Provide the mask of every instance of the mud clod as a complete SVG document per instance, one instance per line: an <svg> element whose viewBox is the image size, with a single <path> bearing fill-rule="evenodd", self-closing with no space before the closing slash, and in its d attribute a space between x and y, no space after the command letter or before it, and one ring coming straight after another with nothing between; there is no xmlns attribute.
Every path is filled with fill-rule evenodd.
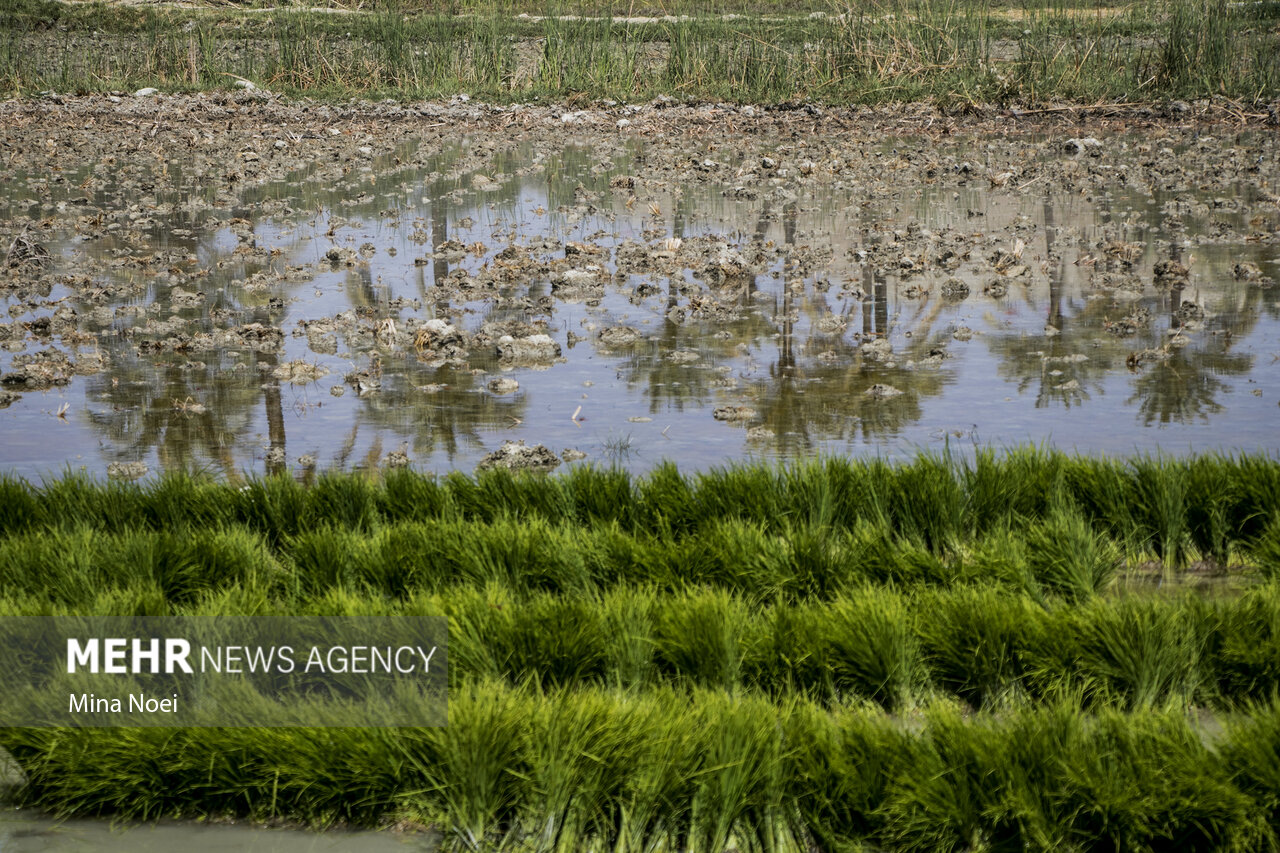
<svg viewBox="0 0 1280 853"><path fill-rule="evenodd" d="M107 474L110 479L117 480L136 480L146 475L149 469L147 463L140 461L133 462L111 462L107 468Z"/></svg>
<svg viewBox="0 0 1280 853"><path fill-rule="evenodd" d="M485 456L477 466L477 470L500 468L515 470L549 470L561 465L561 459L544 445L527 446L524 440L517 441L505 441L500 449Z"/></svg>
<svg viewBox="0 0 1280 853"><path fill-rule="evenodd" d="M757 410L749 406L743 405L723 405L716 407L713 411L713 417L717 420L728 422L742 422L752 420L758 416Z"/></svg>
<svg viewBox="0 0 1280 853"><path fill-rule="evenodd" d="M505 335L499 338L496 344L497 357L506 365L515 366L548 365L561 357L561 345L549 336L542 333L520 338Z"/></svg>
<svg viewBox="0 0 1280 853"><path fill-rule="evenodd" d="M899 396L904 393L896 387L887 384L877 383L866 390L865 394L873 399L882 400Z"/></svg>

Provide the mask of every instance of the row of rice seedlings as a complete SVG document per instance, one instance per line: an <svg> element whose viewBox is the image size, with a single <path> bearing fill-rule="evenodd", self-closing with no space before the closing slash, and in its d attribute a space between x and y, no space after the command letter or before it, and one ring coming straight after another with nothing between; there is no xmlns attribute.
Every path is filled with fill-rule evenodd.
<svg viewBox="0 0 1280 853"><path fill-rule="evenodd" d="M926 454L896 466L881 460L826 459L783 467L740 465L686 476L670 464L635 479L623 471L582 467L554 477L491 472L472 477L456 473L440 478L404 471L389 472L381 481L355 474L327 474L308 487L284 476L254 479L241 489L187 474L170 474L148 485L98 483L80 474L69 474L36 487L9 476L0 477L0 533L84 525L110 530L244 524L261 532L276 549L302 532L328 526L365 533L401 521L531 519L588 525L615 521L623 531L676 538L731 520L754 522L773 535L802 529L849 530L868 522L890 528L896 539L915 543L937 555L951 554L980 534L1004 528L1019 531L1042 522L1079 527L1079 522L1119 543L1130 559L1153 556L1171 568L1197 558L1225 566L1280 520L1280 462L1269 457L1208 455L1179 459L1156 456L1117 460L1079 456L1028 448L1000 454L980 452L971 460Z"/></svg>
<svg viewBox="0 0 1280 853"><path fill-rule="evenodd" d="M461 592L440 601L450 620L451 677L457 682L478 676L565 686L589 682L633 689L673 683L784 696L799 692L825 702L868 701L887 709L910 707L942 692L976 707L995 707L1028 699L1043 703L1068 694L1095 705L1129 708L1207 704L1230 706L1274 695L1280 687L1280 591L1268 585L1233 601L1210 604L1198 598L1098 600L1083 606L1042 607L1030 599L981 588L903 594L872 588L820 605L757 607L721 591L698 591L671 596L617 589L598 601L539 595L521 600L498 588Z"/></svg>
<svg viewBox="0 0 1280 853"><path fill-rule="evenodd" d="M1070 702L976 717L942 703L902 720L861 708L824 709L800 699L779 703L700 690L688 695L663 689L624 694L604 689L544 692L484 682L454 692L447 729L1 729L0 740L28 774L21 801L62 814L113 814L145 818L225 816L366 824L417 821L442 829L448 849L767 851L814 849L945 850L1274 850L1280 828L1280 713L1274 705L1253 706L1247 714L1222 720L1214 735L1180 712L1086 713Z"/></svg>
<svg viewBox="0 0 1280 853"><path fill-rule="evenodd" d="M802 527L773 533L755 521L720 520L684 537L631 535L614 522L594 525L557 524L538 518L484 522L452 520L391 524L366 532L322 525L272 545L270 534L241 523L201 527L128 528L110 533L86 526L31 531L0 537L0 590L9 595L70 604L90 601L102 589L154 588L168 603L187 603L239 584L261 590L275 600L306 600L336 588L399 598L415 593L494 584L522 593L541 591L580 596L622 586L647 586L666 591L706 587L727 590L754 600L822 601L868 585L945 588L972 583L992 584L1042 600L1084 601L1123 590L1128 573L1121 544L1090 527L1078 511L1057 513L1018 532L1004 527L988 532L943 557L915 542L899 540L886 525L859 521L851 529ZM1256 567L1223 589L1241 588L1254 579L1280 576L1280 523L1273 522L1241 557Z"/></svg>
<svg viewBox="0 0 1280 853"><path fill-rule="evenodd" d="M443 521L392 525L367 534L326 526L290 537L282 550L270 550L263 535L239 525L198 529L189 535L186 527L107 533L84 527L54 532L40 531L0 538L0 579L8 593L72 604L90 599L101 589L152 585L173 603L187 602L237 583L263 588L279 599L310 598L339 587L401 598L411 592L495 583L516 590L577 594L624 585L644 584L669 590L708 585L760 599L823 599L869 583L948 586L961 581L989 581L1035 593L1082 599L1106 589L1118 565L1115 548L1077 522L1032 529L1032 551L1018 535L988 536L970 555L943 559L916 545L895 540L888 529L867 523L848 531L804 528L787 535L770 534L750 521L722 521L681 539L630 536L611 523L593 528L555 524L536 518L525 521L500 520L490 523Z"/></svg>
<svg viewBox="0 0 1280 853"><path fill-rule="evenodd" d="M802 694L821 703L868 702L890 711L915 707L943 694L973 707L995 708L1070 696L1095 707L1148 708L1206 705L1230 708L1280 692L1280 587L1259 587L1234 600L1207 601L1195 597L1098 599L1083 605L1056 604L1046 607L1028 597L983 587L903 592L870 587L821 603L761 605L720 590L693 590L670 595L649 589L616 588L601 596L522 595L495 584L399 601L334 590L289 613L317 612L369 624L394 624L401 613L444 614L448 620L449 679L454 688L481 677L560 688L591 684L635 691L664 684L784 697ZM171 612L155 587L108 592L72 609L29 599L0 599L0 618L46 612L125 617ZM181 610L200 624L227 624L273 607L263 592L238 588Z"/></svg>

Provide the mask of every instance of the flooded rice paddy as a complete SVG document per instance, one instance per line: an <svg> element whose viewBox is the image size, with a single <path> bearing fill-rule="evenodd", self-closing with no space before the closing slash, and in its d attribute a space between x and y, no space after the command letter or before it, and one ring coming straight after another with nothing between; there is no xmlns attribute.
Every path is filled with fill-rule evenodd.
<svg viewBox="0 0 1280 853"><path fill-rule="evenodd" d="M327 107L253 124L235 104L168 103L143 114L127 99L62 117L44 113L8 121L9 165L0 184L0 422L0 468L36 477L72 467L127 478L190 465L233 477L247 471L409 466L435 472L494 464L550 466L575 459L645 470L667 459L694 470L739 459L791 459L821 453L903 456L921 450L1037 442L1094 453L1275 449L1280 399L1280 151L1274 131L1159 125L1086 134L1058 130L893 134L796 118L760 126L751 107L674 119L660 105L577 112L512 108L513 129L454 104L367 127Z"/></svg>

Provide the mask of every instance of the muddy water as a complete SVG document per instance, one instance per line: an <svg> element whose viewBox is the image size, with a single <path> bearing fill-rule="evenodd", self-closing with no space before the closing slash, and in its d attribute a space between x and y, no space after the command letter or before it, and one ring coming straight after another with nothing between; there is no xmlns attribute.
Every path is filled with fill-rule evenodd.
<svg viewBox="0 0 1280 853"><path fill-rule="evenodd" d="M122 477L193 465L225 474L409 464L426 471L469 470L508 440L643 471L666 459L694 469L745 458L790 459L820 453L906 455L918 449L1037 442L1092 452L1276 449L1280 392L1280 221L1275 194L1280 167L1274 135L1261 131L1224 139L1192 134L1107 136L1074 146L1052 137L1020 141L900 139L810 154L795 139L698 145L682 153L633 137L504 141L467 137L427 147L412 139L353 141L328 163L292 155L306 140L266 138L226 155L225 169L163 156L121 168L100 154L64 160L59 176L15 169L0 186L0 215L20 250L0 294L1 468L36 477L71 466Z"/></svg>
<svg viewBox="0 0 1280 853"><path fill-rule="evenodd" d="M37 814L0 808L0 853L157 853L182 850L192 853L357 853L409 853L436 849L437 845L424 836L403 835L387 832L344 832L316 833L226 825L207 825L176 823L113 826L104 822L79 820L60 821Z"/></svg>

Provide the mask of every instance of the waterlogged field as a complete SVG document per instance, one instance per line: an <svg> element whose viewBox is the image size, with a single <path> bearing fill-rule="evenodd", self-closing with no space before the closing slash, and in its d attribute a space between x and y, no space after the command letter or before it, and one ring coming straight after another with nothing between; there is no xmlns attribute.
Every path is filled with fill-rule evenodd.
<svg viewBox="0 0 1280 853"><path fill-rule="evenodd" d="M648 471L666 459L694 469L745 457L788 460L829 452L907 457L920 448L1045 442L1089 452L1269 450L1280 397L1278 146L1273 130L1170 122L1086 132L1046 118L1030 132L1001 138L903 114L901 136L875 130L895 113L646 105L590 110L381 105L367 113L241 97L95 99L9 108L10 161L0 200L1 242L10 245L0 301L9 318L0 325L0 464L37 478L68 466L125 478L187 465L238 477L243 472L412 465L429 471L470 470L482 462L547 467L578 459Z"/></svg>

